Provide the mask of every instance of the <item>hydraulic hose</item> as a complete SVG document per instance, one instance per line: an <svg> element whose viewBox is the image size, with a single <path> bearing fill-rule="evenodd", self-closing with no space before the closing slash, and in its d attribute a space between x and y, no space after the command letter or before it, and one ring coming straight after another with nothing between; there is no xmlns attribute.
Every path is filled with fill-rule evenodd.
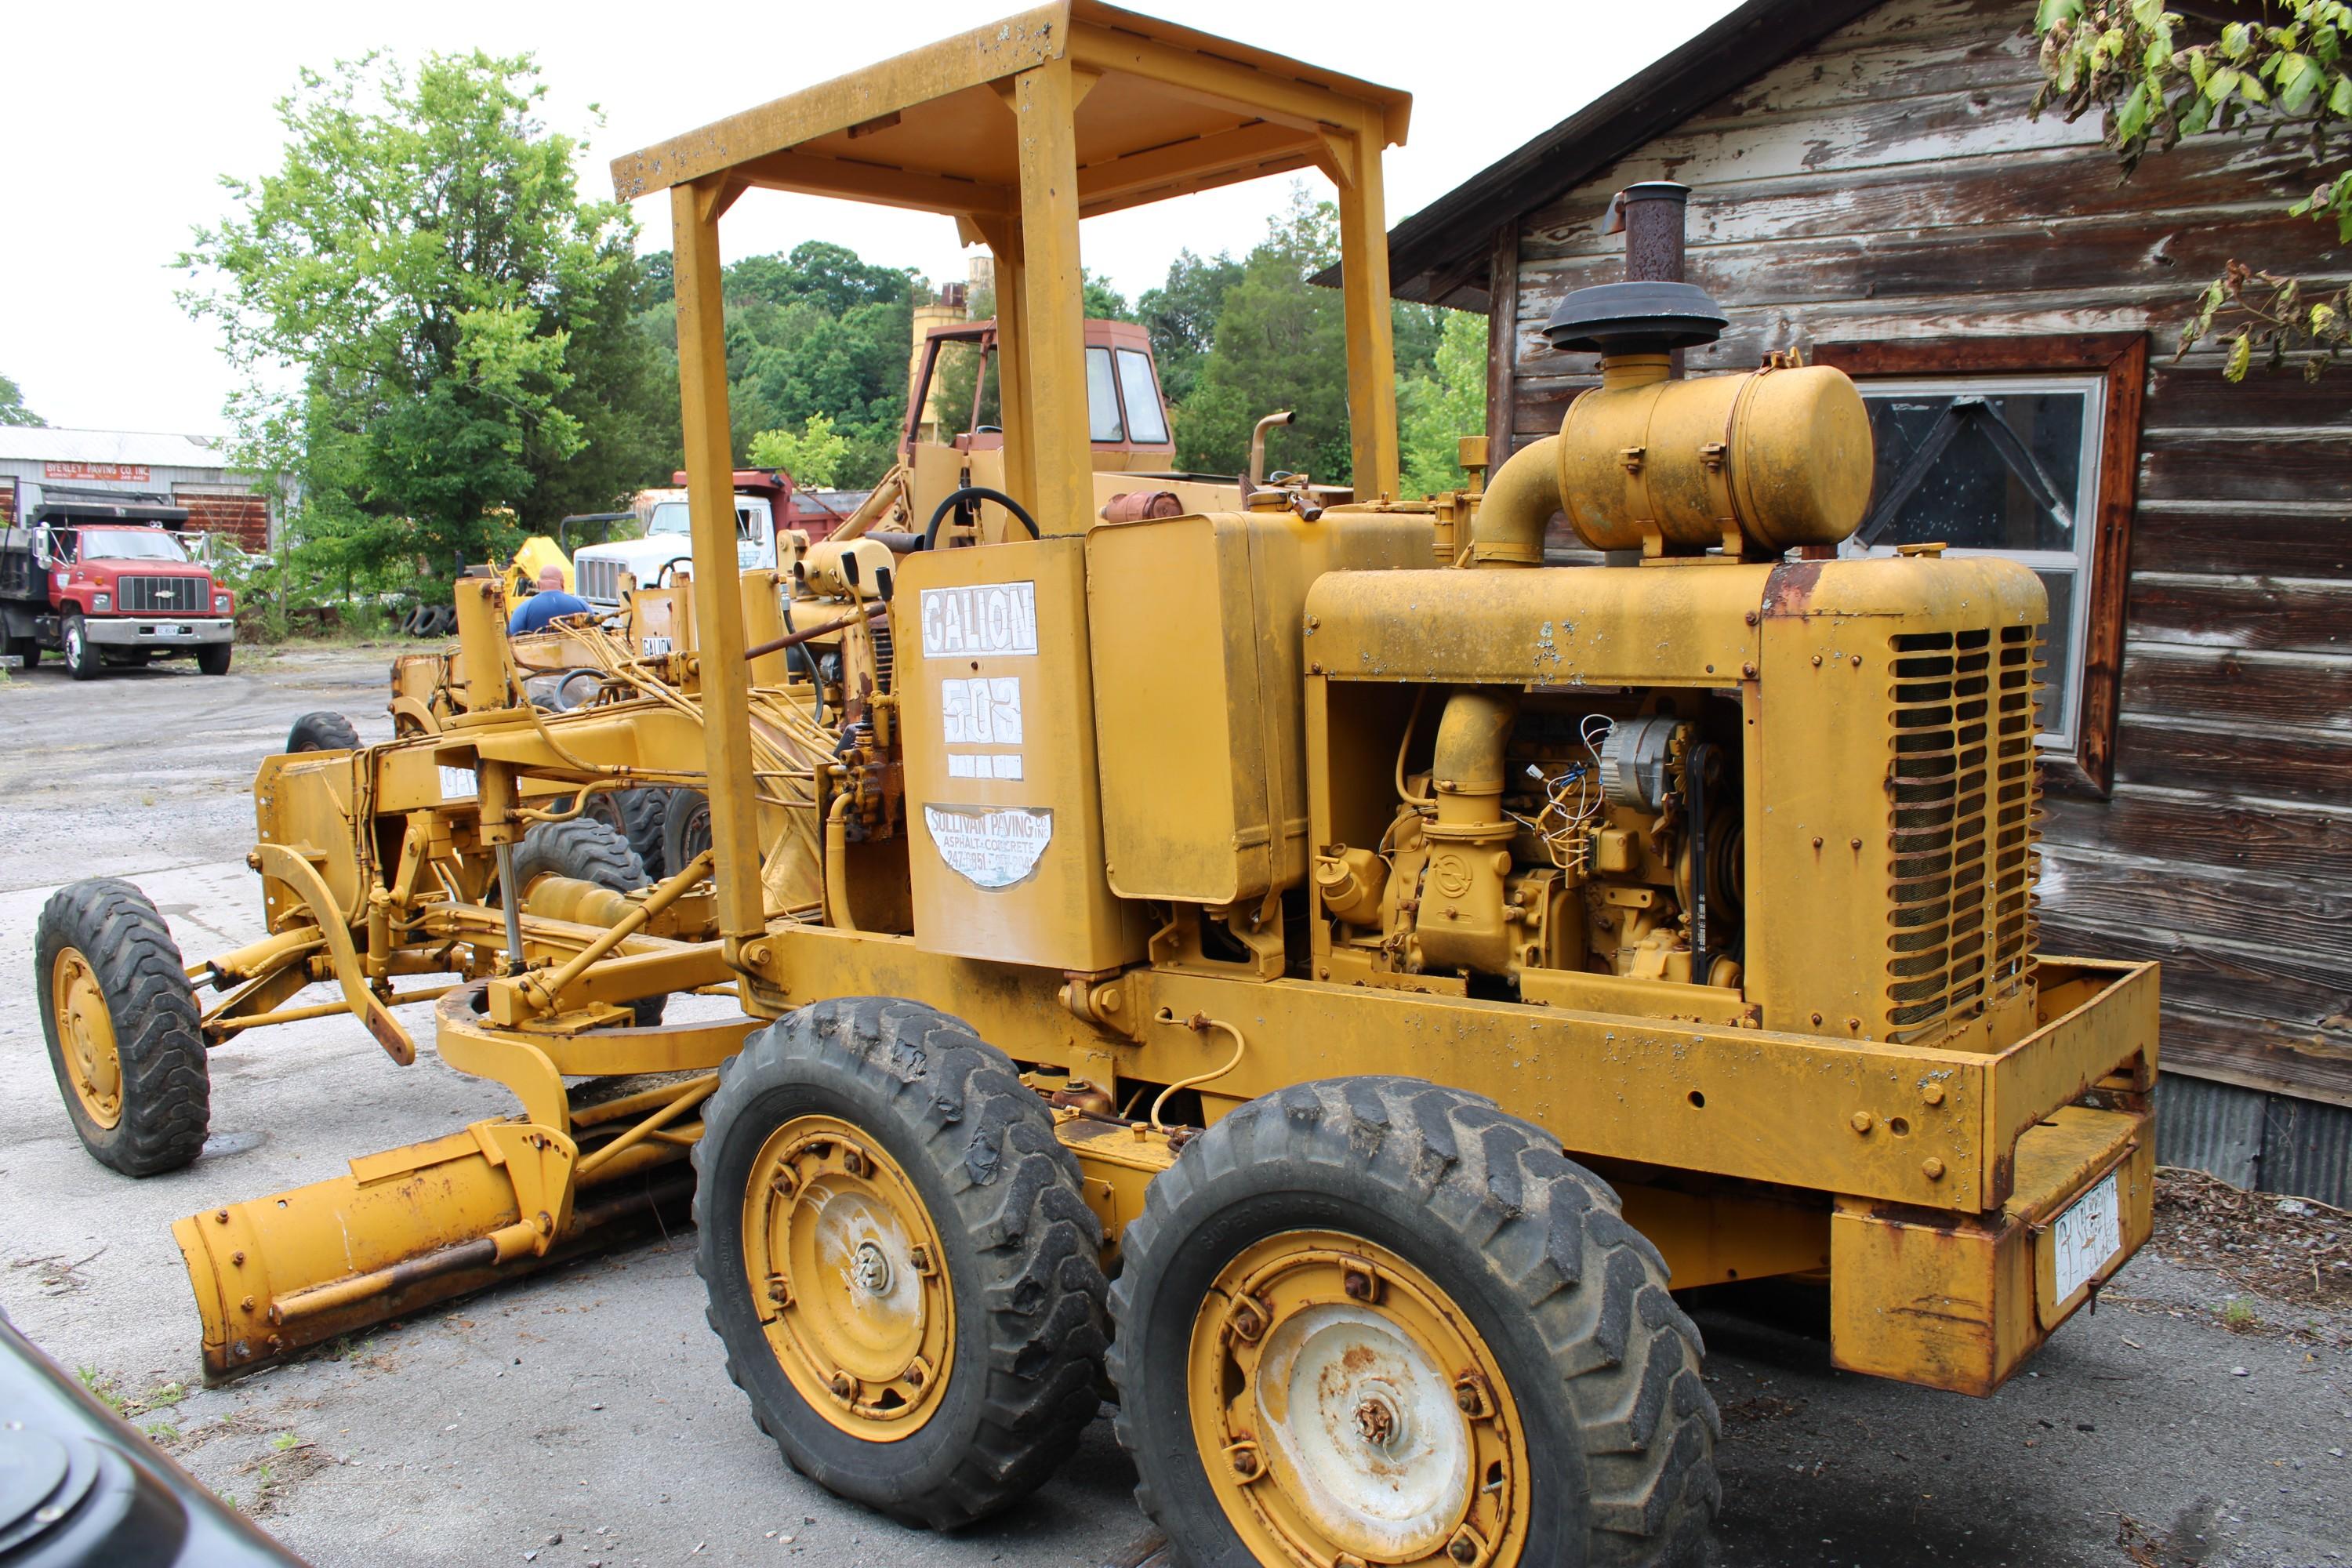
<svg viewBox="0 0 2352 1568"><path fill-rule="evenodd" d="M1000 490L984 487L966 486L952 491L939 503L924 532L922 548L928 551L936 547L936 538L942 521L949 511L961 504L975 500L991 501L1003 507L1025 527L1033 540L1041 537L1037 524L1019 503Z"/></svg>

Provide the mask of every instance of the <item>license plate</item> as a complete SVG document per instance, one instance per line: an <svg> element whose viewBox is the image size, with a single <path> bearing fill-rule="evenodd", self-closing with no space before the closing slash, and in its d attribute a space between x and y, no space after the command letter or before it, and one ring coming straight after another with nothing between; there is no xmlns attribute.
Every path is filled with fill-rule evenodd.
<svg viewBox="0 0 2352 1568"><path fill-rule="evenodd" d="M2092 1187L2059 1215L2053 1227L2054 1302L2063 1303L2121 1250L2120 1216L2117 1173L2111 1173Z"/></svg>
<svg viewBox="0 0 2352 1568"><path fill-rule="evenodd" d="M169 624L158 626L154 628L155 634L162 637L174 637L191 635L193 628L183 625Z"/></svg>

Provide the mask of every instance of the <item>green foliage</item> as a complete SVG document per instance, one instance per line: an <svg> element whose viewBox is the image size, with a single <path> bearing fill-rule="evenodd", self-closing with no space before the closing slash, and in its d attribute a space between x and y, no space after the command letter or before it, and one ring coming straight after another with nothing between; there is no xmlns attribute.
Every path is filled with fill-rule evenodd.
<svg viewBox="0 0 2352 1568"><path fill-rule="evenodd" d="M636 310L645 283L625 208L581 199L573 172L581 144L535 118L545 93L531 58L478 53L428 56L413 72L378 55L301 77L277 110L289 137L280 168L256 179L226 178L234 212L216 227L200 229L179 262L197 279L181 297L185 309L219 324L226 354L246 375L229 407L243 466L295 476L305 498L293 525L305 563L353 588L410 580L419 558L436 574L503 552L528 531L550 531L562 510L600 509L645 477L661 433L648 401L661 384L650 344L614 328Z"/></svg>
<svg viewBox="0 0 2352 1568"><path fill-rule="evenodd" d="M1310 200L1303 186L1295 186L1289 205L1271 219L1267 237L1239 267L1239 274L1214 294L1211 348L1174 413L1177 460L1181 467L1213 472L1237 472L1244 466L1251 430L1262 415L1288 407L1297 417L1269 443L1269 469L1304 470L1319 482L1348 484L1352 475L1343 295L1339 290L1317 286L1310 279L1339 258L1336 207ZM1426 307L1401 303L1391 308L1399 381L1428 374L1434 363L1440 329L1435 311ZM1171 295L1188 262L1195 274L1205 266L1187 255L1171 269L1171 289L1145 296L1146 318ZM1218 279L1200 278L1206 297Z"/></svg>
<svg viewBox="0 0 2352 1568"><path fill-rule="evenodd" d="M2345 48L2352 10L2343 0L2272 0L2259 15L2221 24L2167 11L2159 0L2041 0L2035 21L2044 81L2032 104L2033 114L2057 104L2069 122L2097 108L2105 138L2128 176L2146 154L2171 149L2182 137L2256 125L2303 140L2320 181L2288 212L2335 225L2339 243L2352 242L2352 163L2345 156L2345 134L2352 123L2352 64ZM2274 369L2292 353L2307 352L2303 372L2313 380L2352 345L2352 289L2307 289L2300 280L2232 258L2222 274L2205 287L2180 338L2181 354L2214 335L2230 340L2224 373L2231 382L2242 379L2258 353Z"/></svg>
<svg viewBox="0 0 2352 1568"><path fill-rule="evenodd" d="M752 436L746 451L752 467L762 468L782 468L805 488L832 488L850 453L850 440L835 433L831 418L823 414L809 415L798 430L781 428L763 431Z"/></svg>
<svg viewBox="0 0 2352 1568"><path fill-rule="evenodd" d="M1427 496L1464 487L1467 477L1458 463L1459 437L1482 434L1486 427L1486 379L1488 326L1485 315L1445 310L1430 372L1403 383L1400 392L1402 428L1402 488L1405 496Z"/></svg>
<svg viewBox="0 0 2352 1568"><path fill-rule="evenodd" d="M1137 303L1137 314L1150 338L1163 394L1171 405L1182 403L1194 389L1201 365L1213 347L1216 321L1227 291L1244 277L1244 264L1224 254L1206 262L1188 249L1180 251L1162 287L1143 292Z"/></svg>
<svg viewBox="0 0 2352 1568"><path fill-rule="evenodd" d="M1125 297L1106 279L1082 268L1082 299L1084 317L1090 320L1112 320L1130 321L1137 320Z"/></svg>
<svg viewBox="0 0 2352 1568"><path fill-rule="evenodd" d="M729 266L722 274L732 449L748 458L752 440L768 432L801 430L813 416L824 416L845 446L835 482L860 487L877 482L894 460L905 408L914 300L927 286L916 272L867 264L847 247L807 240L785 254L746 257ZM652 345L657 361L667 468L683 464L677 396L673 259L664 252L643 258L645 277L635 317L641 338Z"/></svg>
<svg viewBox="0 0 2352 1568"><path fill-rule="evenodd" d="M0 426L44 426L47 422L25 405L19 386L9 377L0 374Z"/></svg>

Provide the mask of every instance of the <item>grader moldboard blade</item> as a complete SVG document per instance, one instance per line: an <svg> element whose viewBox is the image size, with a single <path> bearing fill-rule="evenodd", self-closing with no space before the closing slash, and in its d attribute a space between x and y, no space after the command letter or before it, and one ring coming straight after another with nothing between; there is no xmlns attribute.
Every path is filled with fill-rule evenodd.
<svg viewBox="0 0 2352 1568"><path fill-rule="evenodd" d="M436 1007L443 1057L454 1066L508 1082L527 1107L521 1117L478 1121L453 1134L352 1160L347 1175L190 1215L173 1226L202 1317L205 1373L215 1380L254 1371L290 1353L635 1237L689 1200L694 1184L686 1158L700 1130L695 1112L717 1083L708 1068L735 1050L754 1021L742 1017L671 1027L507 1030L484 1018L484 983L446 995ZM664 1082L575 1105L563 1089L564 1076L657 1073Z"/></svg>

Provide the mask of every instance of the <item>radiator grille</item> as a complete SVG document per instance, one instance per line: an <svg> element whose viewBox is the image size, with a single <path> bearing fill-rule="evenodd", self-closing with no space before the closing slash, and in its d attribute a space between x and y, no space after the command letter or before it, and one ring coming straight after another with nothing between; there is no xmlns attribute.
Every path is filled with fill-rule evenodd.
<svg viewBox="0 0 2352 1568"><path fill-rule="evenodd" d="M1901 635L1893 639L1893 819L1887 999L1890 1037L1911 1042L1945 1033L1982 1012L1989 999L2020 983L2031 969L2033 950L2034 718L2035 627Z"/></svg>
<svg viewBox="0 0 2352 1568"><path fill-rule="evenodd" d="M211 590L208 579L194 576L122 575L117 579L117 609L122 612L185 615L209 615L211 608Z"/></svg>
<svg viewBox="0 0 2352 1568"><path fill-rule="evenodd" d="M588 557L575 560L575 583L579 596L592 602L603 604L618 604L620 563L614 560Z"/></svg>

